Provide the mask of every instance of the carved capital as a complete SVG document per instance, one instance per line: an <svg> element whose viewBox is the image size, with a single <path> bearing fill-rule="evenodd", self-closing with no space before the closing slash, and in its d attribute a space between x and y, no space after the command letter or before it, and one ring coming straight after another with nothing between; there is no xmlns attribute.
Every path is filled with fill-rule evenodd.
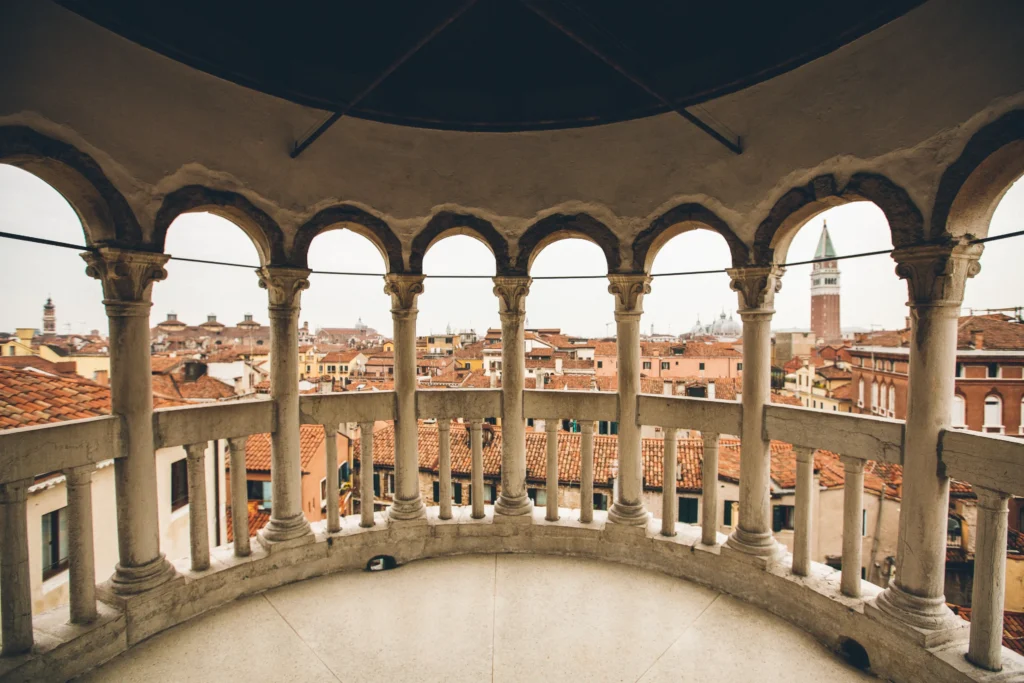
<svg viewBox="0 0 1024 683"><path fill-rule="evenodd" d="M286 313L299 312L301 292L310 286L308 278L311 273L310 269L265 266L256 270L259 280L260 287L268 291L269 309L272 315L276 312Z"/></svg>
<svg viewBox="0 0 1024 683"><path fill-rule="evenodd" d="M776 265L765 267L750 267L729 269L727 272L730 278L730 287L738 293L740 313L759 310L767 312L773 311L774 295L781 290L782 279L785 269Z"/></svg>
<svg viewBox="0 0 1024 683"><path fill-rule="evenodd" d="M609 284L608 291L615 296L615 315L617 321L626 318L639 318L643 311L642 306L643 295L651 292L651 277L644 273L636 274L608 274Z"/></svg>
<svg viewBox="0 0 1024 683"><path fill-rule="evenodd" d="M163 253L143 252L107 247L101 247L93 251L80 254L87 264L86 275L100 280L103 288L104 302L110 315L148 315L151 304L151 292L153 283L164 279L168 276L164 266L170 257Z"/></svg>
<svg viewBox="0 0 1024 683"><path fill-rule="evenodd" d="M525 315L525 303L533 280L528 277L515 277L499 276L493 278L494 287L493 292L499 301L499 314L503 320L521 318Z"/></svg>
<svg viewBox="0 0 1024 683"><path fill-rule="evenodd" d="M849 456L841 455L840 459L844 466L845 473L850 474L859 474L863 473L865 465L865 461L859 458Z"/></svg>
<svg viewBox="0 0 1024 683"><path fill-rule="evenodd" d="M384 276L385 284L384 292L391 297L392 306L391 310L392 314L417 313L416 305L418 296L424 291L424 282L425 276L408 274L389 274Z"/></svg>
<svg viewBox="0 0 1024 683"><path fill-rule="evenodd" d="M908 247L894 250L892 257L897 262L896 274L907 281L910 307L950 307L959 308L962 302L967 279L980 273L979 259L983 249L982 244L971 244L966 238L949 244Z"/></svg>

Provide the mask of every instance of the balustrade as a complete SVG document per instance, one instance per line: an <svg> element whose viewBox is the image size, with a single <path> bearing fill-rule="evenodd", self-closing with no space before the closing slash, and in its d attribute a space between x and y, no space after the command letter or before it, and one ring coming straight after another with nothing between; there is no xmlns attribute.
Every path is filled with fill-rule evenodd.
<svg viewBox="0 0 1024 683"><path fill-rule="evenodd" d="M122 455L120 418L106 417L0 432L0 501L3 529L0 545L0 591L4 600L0 629L5 657L29 651L33 643L26 521L26 490L36 475L61 471L67 480L70 545L70 621L87 625L97 618L96 578L93 572L91 473L96 464ZM828 413L771 404L762 410L766 438L792 443L796 456L796 510L791 572L798 577L812 574L812 506L815 495L814 450L822 449L840 453L845 472L841 592L849 598L861 599L864 462L901 463L905 424L884 418ZM1005 437L954 430L943 432L939 456L944 475L972 483L979 497L973 609L968 658L977 667L997 671L1002 664L1001 630L1008 497L1024 494L1024 442ZM156 448L185 447L189 478L191 571L209 572L211 550L207 531L205 457L210 441L226 439L231 471L230 500L236 557L251 555L245 482L245 442L250 434L274 432L275 422L273 402L257 401L157 410L151 419ZM679 429L699 430L704 446L700 544L717 546L718 439L742 432L743 410L738 402L640 394L636 399L633 421L638 425L657 425L665 430L663 498L660 537L677 534L677 438ZM522 415L545 421L547 438L546 523L559 520L558 432L562 420L578 420L581 433L580 522L593 523L594 422L624 420L618 394L532 390L522 393ZM470 514L473 519L484 519L483 419L503 414L503 390L424 390L415 392L414 415L436 420L439 440L439 519L452 519L451 421L465 420L470 436L472 490ZM373 500L374 422L393 419L399 413L393 392L304 396L299 401L301 422L323 425L330 437L341 423L358 423L363 437L360 456L360 526L371 529L375 525ZM327 445L328 499L337 498L337 451ZM345 526L335 505L328 505L326 532L336 534Z"/></svg>

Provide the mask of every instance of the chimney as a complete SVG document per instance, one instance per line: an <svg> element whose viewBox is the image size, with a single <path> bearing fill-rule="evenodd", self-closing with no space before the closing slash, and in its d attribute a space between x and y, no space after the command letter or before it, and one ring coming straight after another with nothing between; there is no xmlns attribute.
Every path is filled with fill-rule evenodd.
<svg viewBox="0 0 1024 683"><path fill-rule="evenodd" d="M984 349L984 335L983 330L979 329L973 329L970 333L973 347L978 350Z"/></svg>
<svg viewBox="0 0 1024 683"><path fill-rule="evenodd" d="M207 323L213 323L217 322L216 315L211 314L207 316Z"/></svg>
<svg viewBox="0 0 1024 683"><path fill-rule="evenodd" d="M109 384L109 370L96 370L94 377L94 381L98 384L106 386L110 385Z"/></svg>
<svg viewBox="0 0 1024 683"><path fill-rule="evenodd" d="M910 317L909 315L905 317L905 328L908 329L911 327L911 315Z"/></svg>
<svg viewBox="0 0 1024 683"><path fill-rule="evenodd" d="M184 363L183 373L184 371L184 380L187 382L195 382L202 376L206 374L207 369L206 364L195 360L189 360Z"/></svg>
<svg viewBox="0 0 1024 683"><path fill-rule="evenodd" d="M562 374L563 366L562 358L558 357L560 358L555 358L555 374Z"/></svg>
<svg viewBox="0 0 1024 683"><path fill-rule="evenodd" d="M536 382L536 390L544 390L544 374L542 369L538 368L535 374Z"/></svg>
<svg viewBox="0 0 1024 683"><path fill-rule="evenodd" d="M714 381L708 381L707 386L707 399L716 399L716 390Z"/></svg>
<svg viewBox="0 0 1024 683"><path fill-rule="evenodd" d="M497 388L497 374L496 370L492 367L491 372L489 376L490 382L490 388L493 389Z"/></svg>

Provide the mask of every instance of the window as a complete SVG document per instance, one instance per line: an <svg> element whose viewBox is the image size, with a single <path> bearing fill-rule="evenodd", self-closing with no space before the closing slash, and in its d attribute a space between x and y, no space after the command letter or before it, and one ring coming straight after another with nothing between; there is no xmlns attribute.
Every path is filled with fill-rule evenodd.
<svg viewBox="0 0 1024 683"><path fill-rule="evenodd" d="M438 503L440 502L439 482L434 480L433 485L433 502Z"/></svg>
<svg viewBox="0 0 1024 683"><path fill-rule="evenodd" d="M257 501L260 510L268 510L271 508L272 488L270 481L261 481L249 480L246 482L247 488L247 497L249 501Z"/></svg>
<svg viewBox="0 0 1024 683"><path fill-rule="evenodd" d="M452 486L453 488L453 499L455 504L462 505L462 483L457 482L453 482Z"/></svg>
<svg viewBox="0 0 1024 683"><path fill-rule="evenodd" d="M395 481L394 474L390 473L386 473L385 478L386 494L392 496L393 496L394 492L394 487Z"/></svg>
<svg viewBox="0 0 1024 683"><path fill-rule="evenodd" d="M547 503L546 490L539 488L528 488L528 496L533 502L535 506L546 506Z"/></svg>
<svg viewBox="0 0 1024 683"><path fill-rule="evenodd" d="M865 383L863 378L859 379L858 392L858 401L857 403L858 407L864 407ZM863 359L860 360L863 361Z"/></svg>
<svg viewBox="0 0 1024 683"><path fill-rule="evenodd" d="M794 530L795 506L787 505L777 505L773 507L773 531L778 532L785 530Z"/></svg>
<svg viewBox="0 0 1024 683"><path fill-rule="evenodd" d="M682 523L694 524L698 522L698 499L685 497L678 498L678 521Z"/></svg>
<svg viewBox="0 0 1024 683"><path fill-rule="evenodd" d="M307 374L311 372L311 366L306 364L305 371Z"/></svg>
<svg viewBox="0 0 1024 683"><path fill-rule="evenodd" d="M964 378L964 367L963 363L958 362L956 365L955 376L958 378Z"/></svg>
<svg viewBox="0 0 1024 683"><path fill-rule="evenodd" d="M993 433L1003 433L1002 404L1001 398L997 395L993 395L986 396L984 407L984 420L983 431Z"/></svg>
<svg viewBox="0 0 1024 683"><path fill-rule="evenodd" d="M346 460L340 466L338 475L340 483L349 481L351 476L351 472L349 464Z"/></svg>
<svg viewBox="0 0 1024 683"><path fill-rule="evenodd" d="M608 495L604 493L599 493L595 492L593 495L593 506L595 510L608 510Z"/></svg>
<svg viewBox="0 0 1024 683"><path fill-rule="evenodd" d="M177 510L188 504L188 494L187 463L185 458L176 461L171 464L171 505L172 511Z"/></svg>
<svg viewBox="0 0 1024 683"><path fill-rule="evenodd" d="M490 484L484 484L484 503L494 503L494 486ZM470 503L472 500L472 484L470 484L469 489ZM546 498L545 503L546 505Z"/></svg>
<svg viewBox="0 0 1024 683"><path fill-rule="evenodd" d="M879 414L885 415L886 410L886 406L887 390L884 384L880 387L879 400Z"/></svg>
<svg viewBox="0 0 1024 683"><path fill-rule="evenodd" d="M700 362L699 365L699 370L701 370L701 371L705 370L705 364L704 362Z"/></svg>
<svg viewBox="0 0 1024 683"><path fill-rule="evenodd" d="M642 365L643 369L648 370L652 369L651 368L651 362L649 361L644 361Z"/></svg>
<svg viewBox="0 0 1024 683"><path fill-rule="evenodd" d="M736 367L737 371L742 371L743 369L743 363L741 362L737 362Z"/></svg>
<svg viewBox="0 0 1024 683"><path fill-rule="evenodd" d="M1000 369L997 363L987 363L987 378L1000 378Z"/></svg>
<svg viewBox="0 0 1024 683"><path fill-rule="evenodd" d="M43 515L41 519L42 529L42 574L44 581L68 569L69 561L67 522L67 506Z"/></svg>
<svg viewBox="0 0 1024 683"><path fill-rule="evenodd" d="M325 508L327 501L327 479L323 478L320 482L320 502L321 508Z"/></svg>
<svg viewBox="0 0 1024 683"><path fill-rule="evenodd" d="M895 401L896 394L894 385L890 385L888 392L888 414L891 418L895 416Z"/></svg>
<svg viewBox="0 0 1024 683"><path fill-rule="evenodd" d="M733 526L733 506L735 502L727 500L723 502L723 526Z"/></svg>
<svg viewBox="0 0 1024 683"><path fill-rule="evenodd" d="M336 371L336 366L334 365L328 365L327 368L327 372L330 374L334 374Z"/></svg>
<svg viewBox="0 0 1024 683"><path fill-rule="evenodd" d="M873 381L871 387L871 409L873 413L878 413L879 389L877 382Z"/></svg>
<svg viewBox="0 0 1024 683"><path fill-rule="evenodd" d="M600 360L596 362L596 367L599 369L603 368L603 361L600 361Z"/></svg>
<svg viewBox="0 0 1024 683"><path fill-rule="evenodd" d="M373 475L373 489L375 498L380 496L381 488L380 474L376 472Z"/></svg>
<svg viewBox="0 0 1024 683"><path fill-rule="evenodd" d="M670 363L668 362L661 362L661 369L664 370L669 370L670 368Z"/></svg>
<svg viewBox="0 0 1024 683"><path fill-rule="evenodd" d="M862 536L866 536L867 518L866 509L863 509L862 512L862 533L861 531Z"/></svg>

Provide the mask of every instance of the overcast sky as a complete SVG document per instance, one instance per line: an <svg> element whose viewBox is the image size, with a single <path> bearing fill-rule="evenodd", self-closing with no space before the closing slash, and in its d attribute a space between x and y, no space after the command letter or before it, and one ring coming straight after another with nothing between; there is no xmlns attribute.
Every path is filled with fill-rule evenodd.
<svg viewBox="0 0 1024 683"><path fill-rule="evenodd" d="M11 332L17 327L41 327L42 304L51 295L57 308L58 333L107 330L100 284L84 274L84 263L75 251L0 239L0 332ZM239 322L247 312L267 324L266 297L251 269L173 262L168 263L168 279L154 286L153 324L172 311L191 325L214 313L225 325ZM80 244L84 239L76 214L56 191L27 172L0 164L0 230ZM573 334L601 336L614 333L613 302L605 279L535 281L526 305L529 326L559 327ZM735 315L737 300L724 274L655 278L644 304L643 330L678 334L689 329L699 317L705 322L723 312ZM391 336L390 304L380 277L312 275L310 289L303 294L301 319L313 326L352 327L358 319ZM906 317L906 285L894 275L894 263L888 255L842 261L842 327L900 327ZM497 303L489 280L428 279L419 301L419 335L453 329L498 327ZM791 261L812 258L825 219L839 255L892 248L886 221L880 210L868 202L834 208L810 221L795 238L788 256ZM258 265L257 254L247 237L228 221L208 214L183 215L170 228L166 250L173 255ZM990 244L982 257L982 272L968 284L965 307L991 308L1024 305L1024 236ZM349 231L333 231L315 239L309 261L313 270L384 272L383 258L367 240ZM729 252L720 236L706 231L693 231L672 239L657 256L653 274L729 267ZM494 259L487 248L472 238L457 235L435 245L424 258L425 274L494 274ZM607 272L599 247L583 240L564 240L545 248L535 260L532 275L599 275ZM809 327L809 265L789 268L776 301L775 329ZM1009 190L994 218L991 235L1021 230L1024 225L1024 181Z"/></svg>

